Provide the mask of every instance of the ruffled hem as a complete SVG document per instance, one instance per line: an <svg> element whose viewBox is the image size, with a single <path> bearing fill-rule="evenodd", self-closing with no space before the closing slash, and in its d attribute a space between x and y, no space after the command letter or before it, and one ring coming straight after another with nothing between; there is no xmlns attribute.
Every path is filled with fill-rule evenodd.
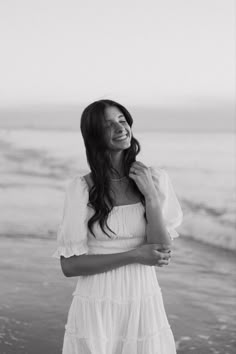
<svg viewBox="0 0 236 354"><path fill-rule="evenodd" d="M84 338L88 336L102 336L105 334L109 338L115 335L124 338L130 337L137 338L143 338L152 334L160 331L164 328L169 328L169 323L165 311L160 289L152 293L143 293L142 296L138 295L135 301L132 296L125 300L120 297L121 301L117 298L113 300L107 297L102 297L98 298L95 294L90 294L86 297L78 294L74 296L68 315L67 323L65 327L69 332Z"/></svg>
<svg viewBox="0 0 236 354"><path fill-rule="evenodd" d="M69 247L63 246L59 246L55 252L52 255L53 258L57 258L60 259L60 256L65 256L63 257L68 258L74 255L77 255L88 254L88 247L86 247L82 245L79 246L73 245Z"/></svg>
<svg viewBox="0 0 236 354"><path fill-rule="evenodd" d="M161 290L161 288L158 288L158 292L156 293L146 294L141 297L140 296L130 297L129 297L125 300L121 298L120 299L108 297L97 297L81 295L76 291L71 295L76 296L77 300L83 301L87 303L94 304L98 304L101 302L105 302L108 304L127 305L132 305L136 304L140 304L140 302L144 302L152 300L158 296L160 296Z"/></svg>
<svg viewBox="0 0 236 354"><path fill-rule="evenodd" d="M167 331L171 331L171 329L170 325L164 326L159 330L144 336L138 337L117 336L113 336L109 338L105 336L87 336L83 337L78 333L74 331L67 325L65 326L66 330L65 335L73 336L78 338L79 339L90 341L107 341L105 342L114 341L120 341L124 343L139 342L149 341L149 340L154 338L155 337L163 335L163 333Z"/></svg>
<svg viewBox="0 0 236 354"><path fill-rule="evenodd" d="M166 326L159 330L142 337L131 337L127 336L123 337L114 335L110 337L104 336L97 336L81 337L78 333L76 334L67 329L65 333L63 349L63 354L127 354L176 354L176 350L174 338L170 326Z"/></svg>

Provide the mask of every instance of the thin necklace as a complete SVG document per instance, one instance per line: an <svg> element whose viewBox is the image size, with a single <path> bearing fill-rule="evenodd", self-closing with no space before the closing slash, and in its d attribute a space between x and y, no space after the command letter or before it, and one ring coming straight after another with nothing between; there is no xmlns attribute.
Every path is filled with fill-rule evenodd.
<svg viewBox="0 0 236 354"><path fill-rule="evenodd" d="M110 181L118 182L128 177L124 176L122 177L117 179L113 178L109 178L112 180Z"/></svg>

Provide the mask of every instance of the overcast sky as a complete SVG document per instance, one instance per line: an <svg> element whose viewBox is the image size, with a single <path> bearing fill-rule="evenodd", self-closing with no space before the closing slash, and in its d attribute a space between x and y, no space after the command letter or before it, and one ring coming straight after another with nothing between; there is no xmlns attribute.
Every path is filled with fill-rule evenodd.
<svg viewBox="0 0 236 354"><path fill-rule="evenodd" d="M101 98L111 98L128 104L169 105L190 103L196 100L234 102L235 33L234 0L121 0L117 1L107 0L9 0L0 2L0 40L1 44L0 67L0 106L12 106L20 104L65 103L83 104Z"/></svg>

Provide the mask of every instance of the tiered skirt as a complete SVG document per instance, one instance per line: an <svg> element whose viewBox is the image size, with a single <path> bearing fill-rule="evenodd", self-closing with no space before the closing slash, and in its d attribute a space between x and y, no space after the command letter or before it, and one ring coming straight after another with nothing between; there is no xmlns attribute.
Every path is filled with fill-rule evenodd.
<svg viewBox="0 0 236 354"><path fill-rule="evenodd" d="M65 328L65 333L63 347L63 354L176 354L175 344L173 336L165 311L160 287L156 278L155 267L138 264L131 264L104 273L87 276L79 276L76 288L73 294L73 299L69 310L67 322Z"/></svg>

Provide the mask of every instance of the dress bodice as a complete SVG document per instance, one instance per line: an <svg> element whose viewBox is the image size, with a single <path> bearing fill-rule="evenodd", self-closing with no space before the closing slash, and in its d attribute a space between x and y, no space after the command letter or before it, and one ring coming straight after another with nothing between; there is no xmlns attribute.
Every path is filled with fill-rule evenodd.
<svg viewBox="0 0 236 354"><path fill-rule="evenodd" d="M144 205L140 202L134 204L115 206L108 215L107 224L114 233L106 229L107 235L102 230L98 222L94 222L93 228L95 238L88 228L88 221L95 211L89 205L89 188L84 177L79 175L70 180L67 186L65 196L64 209L61 224L59 225L57 237L58 247L53 256L59 259L62 254L65 257L71 257L71 255L117 253L133 249L146 242L146 226L145 209ZM157 197L159 201L165 225L172 239L178 236L175 228L181 224L183 215L181 208L168 175L165 170L158 168L151 168L152 178L157 191Z"/></svg>
<svg viewBox="0 0 236 354"><path fill-rule="evenodd" d="M113 233L106 228L107 236L102 230L98 222L95 223L93 229L95 236L95 238L88 229L88 242L89 254L102 253L115 253L129 250L137 247L145 242L146 228L145 210L143 204L140 202L135 204L116 206L114 207L108 217L107 224L114 233ZM89 207L88 218L89 218L93 215L94 211Z"/></svg>

